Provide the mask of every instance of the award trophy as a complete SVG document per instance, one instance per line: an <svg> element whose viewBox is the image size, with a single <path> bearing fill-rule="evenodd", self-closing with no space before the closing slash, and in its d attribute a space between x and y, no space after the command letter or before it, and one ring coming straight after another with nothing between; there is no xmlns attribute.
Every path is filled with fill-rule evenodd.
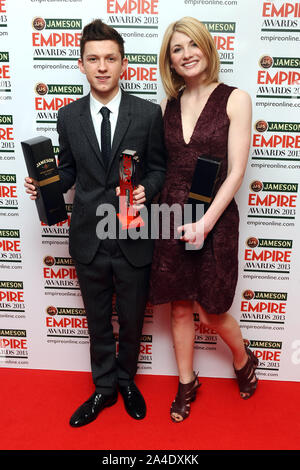
<svg viewBox="0 0 300 470"><path fill-rule="evenodd" d="M120 194L120 200L118 217L120 221L123 230L140 227L144 226L144 222L139 213L133 206L133 190L139 185L139 158L135 150L124 150L120 156L119 172Z"/></svg>
<svg viewBox="0 0 300 470"><path fill-rule="evenodd" d="M213 198L214 194L215 187L218 180L221 165L221 161L213 160L209 158L203 157L198 157L192 183L189 194L188 203L192 205L193 215L193 222L195 222L195 215L197 204L203 203L204 207L203 208L205 213L209 206Z"/></svg>
<svg viewBox="0 0 300 470"><path fill-rule="evenodd" d="M65 220L68 218L66 210L65 203L61 188L59 175L53 151L51 139L40 136L21 142L21 144L29 176L31 177L38 193L35 201L39 217L42 222L48 225L53 225Z"/></svg>

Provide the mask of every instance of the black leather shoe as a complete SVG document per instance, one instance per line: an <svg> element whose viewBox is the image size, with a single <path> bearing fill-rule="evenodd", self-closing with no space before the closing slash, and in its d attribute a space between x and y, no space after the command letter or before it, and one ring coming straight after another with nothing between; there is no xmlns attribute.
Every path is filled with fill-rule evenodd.
<svg viewBox="0 0 300 470"><path fill-rule="evenodd" d="M131 417L138 420L144 418L146 414L146 405L143 397L141 393L138 389L134 382L132 382L127 386L123 386L119 385L119 389L124 401L124 403L126 410Z"/></svg>
<svg viewBox="0 0 300 470"><path fill-rule="evenodd" d="M95 393L77 409L70 419L70 425L73 427L79 427L87 424L91 422L96 419L99 413L106 407L111 406L116 403L117 399L117 392L111 395L104 395L100 393Z"/></svg>

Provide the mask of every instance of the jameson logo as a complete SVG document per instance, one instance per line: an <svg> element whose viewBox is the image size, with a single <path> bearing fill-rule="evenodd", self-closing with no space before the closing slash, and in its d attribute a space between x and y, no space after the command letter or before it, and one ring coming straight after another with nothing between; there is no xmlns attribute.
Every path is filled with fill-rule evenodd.
<svg viewBox="0 0 300 470"><path fill-rule="evenodd" d="M300 20L300 2L287 2L280 0L282 1L270 2L262 2L262 17L263 19L261 31L278 32L283 33L287 33L299 32Z"/></svg>
<svg viewBox="0 0 300 470"><path fill-rule="evenodd" d="M0 95L5 93L6 94L10 94L11 90L11 74L9 60L9 54L8 52L0 51ZM1 23L1 18L0 21Z"/></svg>
<svg viewBox="0 0 300 470"><path fill-rule="evenodd" d="M254 126L255 131L262 133L267 131L272 132L300 132L300 123L292 122L275 122L271 121L257 120Z"/></svg>
<svg viewBox="0 0 300 470"><path fill-rule="evenodd" d="M129 64L157 64L157 54L145 54L129 53L131 54L126 54L126 58L128 59Z"/></svg>
<svg viewBox="0 0 300 470"><path fill-rule="evenodd" d="M216 330L213 329L208 327L202 323L200 322L199 315L198 313L194 313L193 316L194 316L195 336L195 344L194 348L197 349L206 349L206 346L200 346L203 345L216 345L217 343L217 334Z"/></svg>
<svg viewBox="0 0 300 470"><path fill-rule="evenodd" d="M300 76L299 69L300 59L293 57L272 57L264 54L259 60L259 67L263 70L258 70L257 77L257 81L258 87L256 97L259 98L279 98L300 99Z"/></svg>
<svg viewBox="0 0 300 470"><path fill-rule="evenodd" d="M258 358L259 362L258 370L262 370L277 371L279 370L282 350L282 341L257 340L251 340L249 345L252 350L257 358Z"/></svg>
<svg viewBox="0 0 300 470"><path fill-rule="evenodd" d="M76 272L73 259L69 257L58 257L46 256L43 261L44 265L43 270L44 288L49 291L54 289L55 290L67 289L72 290L79 290L79 286Z"/></svg>
<svg viewBox="0 0 300 470"><path fill-rule="evenodd" d="M41 235L43 239L43 243L48 243L52 245L55 243L61 244L61 239L68 240L69 234L69 230L71 219L72 208L73 204L65 204L68 217L67 219L52 226L49 226L41 221L42 232Z"/></svg>
<svg viewBox="0 0 300 470"><path fill-rule="evenodd" d="M32 26L34 30L39 31L46 29L51 29L60 30L64 29L69 30L82 30L82 20L80 19L45 19L41 17L35 17L32 22Z"/></svg>
<svg viewBox="0 0 300 470"><path fill-rule="evenodd" d="M51 61L58 60L62 61L69 60L77 60L80 54L79 51L82 26L82 19L45 19L41 17L35 17L32 22L33 33L32 34L33 60L44 60Z"/></svg>
<svg viewBox="0 0 300 470"><path fill-rule="evenodd" d="M249 237L245 242L246 247L244 251L244 272L260 272L283 273L289 273L291 268L292 254L293 240L271 239L266 239L253 237Z"/></svg>
<svg viewBox="0 0 300 470"><path fill-rule="evenodd" d="M0 153L14 153L15 146L14 143L14 135L13 120L13 116L11 115L0 115Z"/></svg>
<svg viewBox="0 0 300 470"><path fill-rule="evenodd" d="M297 161L300 157L300 123L296 122L281 122L267 121L260 119L254 123L254 131L252 139L252 159L255 160L265 159L272 160L286 160Z"/></svg>
<svg viewBox="0 0 300 470"><path fill-rule="evenodd" d="M27 334L26 330L12 329L0 329L0 358L5 359L14 359L12 358L21 359L28 359L28 355Z"/></svg>
<svg viewBox="0 0 300 470"><path fill-rule="evenodd" d="M86 314L85 310L84 308L64 307L60 307L50 306L46 308L46 313L51 316L57 315L80 316L85 316Z"/></svg>
<svg viewBox="0 0 300 470"><path fill-rule="evenodd" d="M14 318L14 313L21 313L25 312L24 295L23 281L0 281L0 312L6 312L6 315L0 315L6 317ZM25 316L23 315L18 315L18 318Z"/></svg>
<svg viewBox="0 0 300 470"><path fill-rule="evenodd" d="M20 231L17 229L0 229L0 263L8 264L7 268L9 269L11 265L19 263L22 261L21 252Z"/></svg>
<svg viewBox="0 0 300 470"><path fill-rule="evenodd" d="M36 94L41 95L49 94L50 95L83 95L83 85L77 85L71 84L73 85L63 84L49 84L47 85L42 83L38 83L35 88Z"/></svg>
<svg viewBox="0 0 300 470"><path fill-rule="evenodd" d="M64 338L69 337L84 338L88 338L88 329L87 320L85 315L85 311L83 308L63 307L48 306L46 310L46 319L47 337L62 337Z"/></svg>
<svg viewBox="0 0 300 470"><path fill-rule="evenodd" d="M0 215L2 214L6 215L7 209L15 211L18 209L17 187L16 182L16 174L0 174Z"/></svg>
<svg viewBox="0 0 300 470"><path fill-rule="evenodd" d="M298 191L298 183L268 182L263 182L256 180L251 182L250 187L249 186L250 192L248 196L248 218L265 218L288 219L295 219L296 214Z"/></svg>
<svg viewBox="0 0 300 470"><path fill-rule="evenodd" d="M235 35L236 29L236 22L203 22L203 23L211 34L214 40L217 50L218 50L221 64L233 64L234 62Z"/></svg>
<svg viewBox="0 0 300 470"><path fill-rule="evenodd" d="M248 290L243 291L240 309L241 313L240 322L243 324L259 323L274 324L284 324L286 316L287 296L289 295L285 292L276 292L256 291Z"/></svg>
<svg viewBox="0 0 300 470"><path fill-rule="evenodd" d="M299 68L300 64L300 58L282 57L277 57L263 56L260 61L260 66L265 69L272 68Z"/></svg>
<svg viewBox="0 0 300 470"><path fill-rule="evenodd" d="M0 50L0 62L9 62L9 52L1 52Z"/></svg>
<svg viewBox="0 0 300 470"><path fill-rule="evenodd" d="M106 22L118 28L150 29L158 29L159 19L158 12L159 0L106 0L107 8L107 12L108 16Z"/></svg>
<svg viewBox="0 0 300 470"><path fill-rule="evenodd" d="M80 98L83 94L83 85L71 84L47 84L40 82L35 85L34 90L37 96L35 98L36 122L39 123L50 123L52 124L56 122L58 109Z"/></svg>

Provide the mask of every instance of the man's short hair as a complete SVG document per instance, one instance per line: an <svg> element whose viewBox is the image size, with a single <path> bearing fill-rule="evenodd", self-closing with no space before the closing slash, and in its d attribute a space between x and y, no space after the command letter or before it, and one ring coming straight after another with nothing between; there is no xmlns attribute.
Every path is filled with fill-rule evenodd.
<svg viewBox="0 0 300 470"><path fill-rule="evenodd" d="M81 59L83 59L84 50L86 42L91 41L111 40L116 42L118 44L122 60L125 56L124 47L124 41L122 37L117 30L106 24L99 19L96 19L90 23L85 26L82 32L80 43L80 49Z"/></svg>

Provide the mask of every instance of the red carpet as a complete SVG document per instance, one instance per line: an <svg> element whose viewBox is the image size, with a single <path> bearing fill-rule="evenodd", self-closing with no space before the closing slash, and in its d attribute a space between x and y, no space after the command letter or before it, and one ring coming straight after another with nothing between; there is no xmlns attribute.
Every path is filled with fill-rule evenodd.
<svg viewBox="0 0 300 470"><path fill-rule="evenodd" d="M121 395L116 405L103 411L96 421L82 428L74 429L68 425L69 418L76 408L94 392L89 373L62 372L2 368L0 372L1 386L0 397L1 403L0 450L171 450L298 450L300 446L300 382L260 381L255 396L246 401L240 399L235 380L203 378L197 401L192 404L192 413L188 420L179 424L172 423L169 418L169 408L177 387L177 377L137 375L136 382L146 398L148 412L144 420L136 421L129 417L124 408Z"/></svg>

